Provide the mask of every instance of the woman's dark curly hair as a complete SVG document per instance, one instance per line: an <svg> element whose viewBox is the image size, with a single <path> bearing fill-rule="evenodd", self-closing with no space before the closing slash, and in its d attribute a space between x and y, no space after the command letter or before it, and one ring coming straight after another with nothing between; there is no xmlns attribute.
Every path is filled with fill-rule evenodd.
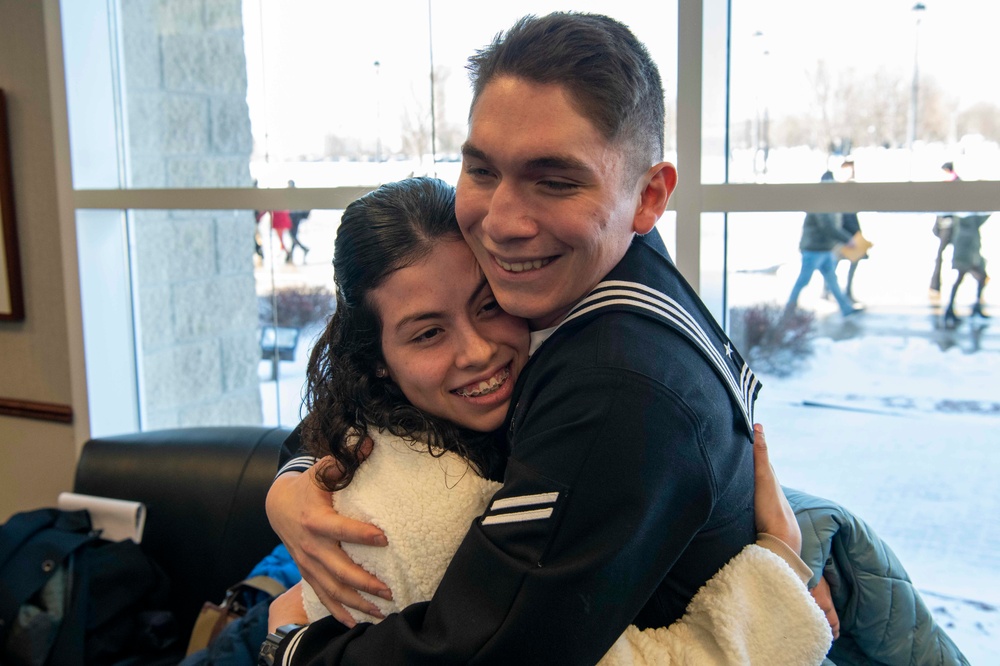
<svg viewBox="0 0 1000 666"><path fill-rule="evenodd" d="M385 185L351 203L343 214L335 242L334 266L337 304L335 312L312 350L307 371L307 416L303 419L301 432L308 451L319 457L332 455L334 463L320 468L318 478L324 487L332 491L348 486L360 463L355 452L356 442L374 429L426 444L436 449L454 451L469 460L479 474L485 474L500 457L489 434L476 433L427 414L413 406L391 379L376 374L385 365L381 347L381 322L370 295L394 272L413 264L429 254L439 241L462 241L454 210L455 198L454 187L433 178L412 178Z"/></svg>

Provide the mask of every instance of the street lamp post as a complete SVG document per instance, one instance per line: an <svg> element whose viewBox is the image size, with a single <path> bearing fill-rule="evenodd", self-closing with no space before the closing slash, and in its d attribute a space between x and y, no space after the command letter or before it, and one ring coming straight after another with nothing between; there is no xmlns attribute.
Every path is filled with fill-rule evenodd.
<svg viewBox="0 0 1000 666"><path fill-rule="evenodd" d="M918 2L912 8L915 19L914 53L913 76L911 86L911 91L909 121L907 137L908 147L912 152L917 133L918 117L919 85L919 46L920 26L923 13L927 7L922 3Z"/></svg>
<svg viewBox="0 0 1000 666"><path fill-rule="evenodd" d="M757 83L755 91L755 112L754 153L753 159L755 176L767 177L767 162L769 151L769 129L768 88L770 84L770 71L768 65L769 50L767 46L764 33L758 29L753 35L760 57Z"/></svg>

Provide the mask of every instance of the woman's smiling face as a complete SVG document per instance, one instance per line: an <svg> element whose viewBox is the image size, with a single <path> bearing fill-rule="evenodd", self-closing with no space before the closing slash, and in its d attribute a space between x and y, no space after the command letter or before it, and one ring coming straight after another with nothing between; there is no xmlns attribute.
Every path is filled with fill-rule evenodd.
<svg viewBox="0 0 1000 666"><path fill-rule="evenodd" d="M464 241L443 239L437 242L431 253L417 262L394 272L381 286L371 292L371 298L382 324L382 350L389 376L414 406L430 414L473 430L485 432L499 428L504 421L516 378L528 359L529 334L526 322L501 311L472 252Z"/></svg>

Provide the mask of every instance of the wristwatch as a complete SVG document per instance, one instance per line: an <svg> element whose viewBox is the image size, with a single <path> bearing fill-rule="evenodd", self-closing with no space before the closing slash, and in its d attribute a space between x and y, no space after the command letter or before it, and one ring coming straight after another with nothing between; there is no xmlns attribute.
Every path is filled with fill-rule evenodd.
<svg viewBox="0 0 1000 666"><path fill-rule="evenodd" d="M288 624L278 627L273 633L269 633L261 646L258 658L258 666L274 666L276 655L283 640L290 634L303 627L305 625L292 624Z"/></svg>

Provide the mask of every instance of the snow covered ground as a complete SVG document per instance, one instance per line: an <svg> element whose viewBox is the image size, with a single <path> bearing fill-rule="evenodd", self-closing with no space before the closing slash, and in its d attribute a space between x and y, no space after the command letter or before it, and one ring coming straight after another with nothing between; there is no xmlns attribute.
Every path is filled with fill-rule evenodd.
<svg viewBox="0 0 1000 666"><path fill-rule="evenodd" d="M784 484L838 501L866 520L897 554L937 618L973 664L996 663L1000 650L1000 526L995 517L1000 509L1000 321L966 318L952 331L941 322L942 304L927 292L937 241L930 232L934 214L860 214L862 230L875 244L868 259L860 262L855 281L855 296L869 307L866 313L844 320L833 302L822 299L818 274L800 297L799 306L817 314L817 331L812 354L790 377L761 376L764 386L757 404L756 419L765 425L776 469ZM730 239L736 248L729 288L730 306L774 303L782 306L798 273L797 245L802 214L731 216ZM1000 260L1000 215L983 226L983 256ZM956 312L964 316L975 299L974 281L967 277L956 297ZM955 275L946 252L941 297L946 303ZM841 262L841 285L845 282L847 262Z"/></svg>
<svg viewBox="0 0 1000 666"><path fill-rule="evenodd" d="M783 483L839 502L867 521L897 554L935 615L974 664L991 662L1000 652L1000 534L995 516L1000 508L1000 453L997 449L1000 408L997 383L999 354L964 355L957 347L944 353L926 341L897 342L873 337L821 344L807 373L786 380L766 378L756 418L765 424L774 463ZM867 372L881 372L883 390L858 390L856 378ZM939 357L941 374L936 377L929 359ZM915 355L921 362L911 367L907 362Z"/></svg>

